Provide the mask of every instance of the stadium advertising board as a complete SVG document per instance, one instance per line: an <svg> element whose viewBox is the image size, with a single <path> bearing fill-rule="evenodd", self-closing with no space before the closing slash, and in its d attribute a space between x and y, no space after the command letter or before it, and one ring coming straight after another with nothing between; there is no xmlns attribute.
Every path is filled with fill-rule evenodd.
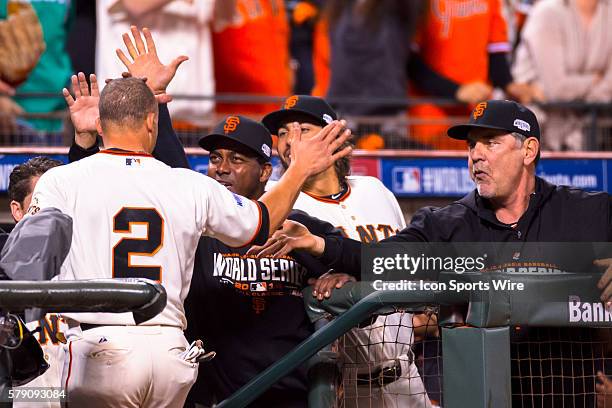
<svg viewBox="0 0 612 408"><path fill-rule="evenodd" d="M475 187L469 176L465 158L378 158L370 157L355 157L352 164L354 175L366 175L380 178L389 189L398 197L460 197L471 191ZM537 170L538 175L555 184L569 185L591 191L612 191L612 181L608 176L612 171L612 159L542 159ZM8 188L9 176L15 166L40 154L10 154L0 155L0 192L6 192ZM200 155L188 155L191 168L205 174L208 166L208 157ZM273 179L279 179L282 170L278 158L273 157L274 172ZM68 159L67 155L57 154L48 156L66 163Z"/></svg>

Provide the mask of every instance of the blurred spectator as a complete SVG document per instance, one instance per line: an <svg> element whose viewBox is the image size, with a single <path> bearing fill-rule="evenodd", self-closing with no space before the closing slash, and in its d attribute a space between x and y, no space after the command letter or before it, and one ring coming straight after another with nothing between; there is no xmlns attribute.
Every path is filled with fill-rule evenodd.
<svg viewBox="0 0 612 408"><path fill-rule="evenodd" d="M520 41L520 34L527 18L533 6L537 0L506 0L507 8L507 18L510 28L510 33L509 35L510 41L513 46L514 51Z"/></svg>
<svg viewBox="0 0 612 408"><path fill-rule="evenodd" d="M317 71L317 84L314 94L326 93L328 98L355 98L361 101L335 103L337 110L345 115L396 115L404 110L403 104L388 105L375 101L371 103L362 103L369 98L383 99L388 98L405 99L407 85L407 75L406 68L410 52L410 41L422 16L423 5L427 2L406 0L328 0L324 18L317 30L318 39L315 57L319 59ZM330 74L325 72L328 65Z"/></svg>
<svg viewBox="0 0 612 408"><path fill-rule="evenodd" d="M533 84L541 89L538 99L554 102L579 100L589 102L608 102L612 100L612 37L609 32L612 25L612 7L608 1L590 0L541 0L533 7L522 33L522 40L516 53L516 59L513 72L518 81L528 84ZM581 150L586 147L583 132L584 118L569 111L557 110L536 111L542 123L544 135L542 141L545 149L558 150Z"/></svg>
<svg viewBox="0 0 612 408"><path fill-rule="evenodd" d="M520 85L513 82L508 61L508 53L512 50L508 41L506 21L503 16L500 0L476 0L472 1L450 0L434 0L430 5L425 26L419 34L417 43L419 59L412 63L413 67L418 67L423 64L448 80L437 85L433 93L422 86L428 82L413 76L416 90L415 94L420 96L453 98L460 102L473 104L490 98L494 87L502 89L509 97L523 101L530 96L531 89L526 85ZM444 137L450 116L464 116L469 114L469 108L444 108L430 104L413 106L409 111L412 118L426 122L439 122L439 124L415 124L411 130L412 137L419 141L439 148L454 149L464 149L466 144Z"/></svg>
<svg viewBox="0 0 612 408"><path fill-rule="evenodd" d="M91 73L95 72L96 19L96 1L76 1L76 12L75 19L68 37L66 47L71 59L74 72L86 72Z"/></svg>
<svg viewBox="0 0 612 408"><path fill-rule="evenodd" d="M410 43L426 7L427 1L397 0L329 0L315 27L313 56L314 60L315 86L312 91L313 95L329 98L335 108L349 119L350 126L360 138L355 141L358 149L375 150L382 148L417 148L407 138L404 115L408 74L407 69L410 53ZM380 116L372 121L355 123L350 123L350 116L361 116L366 115Z"/></svg>
<svg viewBox="0 0 612 408"><path fill-rule="evenodd" d="M236 0L234 7L230 10L222 0L219 4L223 3L224 10L218 7L213 24L213 43L216 86L216 93L237 93L273 96L284 96L291 93L292 85L292 77L289 54L289 29L284 0ZM262 114L278 108L278 102L266 103L221 103L217 104L217 112L234 112Z"/></svg>
<svg viewBox="0 0 612 408"><path fill-rule="evenodd" d="M24 97L16 96L14 99L24 111L30 114L39 114L58 113L64 110L64 104L61 92L62 88L67 85L72 70L70 60L65 48L68 32L75 13L74 1L56 0L10 0L8 1L0 1L0 20L4 19L9 14L31 6L35 11L41 26L46 47L37 64L24 83L17 88L17 93L45 93L56 94L58 97ZM36 130L59 133L62 129L63 120L60 116L56 118L29 118L27 124Z"/></svg>
<svg viewBox="0 0 612 408"><path fill-rule="evenodd" d="M96 53L96 71L101 84L107 79L120 77L124 68L118 59L108 57L108 53L123 47L122 34L130 31L130 26L148 27L157 39L157 52L162 62L166 64L170 63L176 55L185 55L190 58L181 68L184 72L172 81L167 91L171 95L200 95L209 96L214 94L214 76L212 66L211 33L209 26L213 16L214 0L97 0L97 19L98 31ZM174 119L195 124L205 119L212 111L214 104L211 100L176 100L168 107Z"/></svg>
<svg viewBox="0 0 612 408"><path fill-rule="evenodd" d="M286 0L286 6L289 19L291 32L290 37L290 50L294 71L293 94L310 94L314 85L313 56L313 42L314 28L320 11L320 7L324 0Z"/></svg>

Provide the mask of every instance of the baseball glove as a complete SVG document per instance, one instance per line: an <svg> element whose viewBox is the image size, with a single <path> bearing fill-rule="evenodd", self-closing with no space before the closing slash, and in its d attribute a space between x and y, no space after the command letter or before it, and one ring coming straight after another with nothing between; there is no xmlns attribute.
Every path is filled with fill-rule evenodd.
<svg viewBox="0 0 612 408"><path fill-rule="evenodd" d="M33 8L28 4L24 4L17 13L11 14L7 20L0 21L0 79L14 87L25 81L38 62L45 49L45 44L41 24Z"/></svg>

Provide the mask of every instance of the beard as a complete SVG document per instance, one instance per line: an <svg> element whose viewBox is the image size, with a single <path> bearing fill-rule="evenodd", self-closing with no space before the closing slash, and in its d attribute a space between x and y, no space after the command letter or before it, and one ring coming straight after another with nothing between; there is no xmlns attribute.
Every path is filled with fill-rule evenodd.
<svg viewBox="0 0 612 408"><path fill-rule="evenodd" d="M491 199L496 197L495 189L494 186L488 183L476 183L476 188L478 193L482 198Z"/></svg>

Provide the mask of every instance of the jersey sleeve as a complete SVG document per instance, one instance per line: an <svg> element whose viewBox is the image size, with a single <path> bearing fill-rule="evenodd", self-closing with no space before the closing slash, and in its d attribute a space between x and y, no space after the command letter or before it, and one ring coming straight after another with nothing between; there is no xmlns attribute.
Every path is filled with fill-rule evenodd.
<svg viewBox="0 0 612 408"><path fill-rule="evenodd" d="M26 216L31 216L46 208L56 208L61 212L69 215L67 202L65 194L66 187L60 189L60 183L55 174L54 168L42 175L37 183L33 193L31 203L28 209Z"/></svg>
<svg viewBox="0 0 612 408"><path fill-rule="evenodd" d="M249 199L231 192L214 180L210 179L201 186L201 198L205 204L200 207L202 212L199 216L202 224L201 234L220 240L224 244L234 247L241 247L249 245L261 245L266 242L269 234L269 217L267 209L263 203Z"/></svg>
<svg viewBox="0 0 612 408"><path fill-rule="evenodd" d="M490 53L511 52L511 47L508 39L507 24L502 12L502 6L500 0L490 0L491 14L487 51Z"/></svg>

